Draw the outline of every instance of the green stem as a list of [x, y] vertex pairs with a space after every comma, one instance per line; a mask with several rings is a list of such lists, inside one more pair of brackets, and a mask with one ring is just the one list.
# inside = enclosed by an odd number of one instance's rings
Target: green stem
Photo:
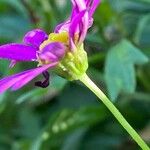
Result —
[[142, 139], [138, 134], [131, 126], [122, 115], [119, 111], [114, 105], [107, 97], [91, 80], [85, 73], [80, 79], [80, 81], [86, 85], [98, 98], [102, 101], [115, 117], [119, 122], [126, 130], [137, 143], [143, 150], [150, 150], [150, 148], [148, 146]]

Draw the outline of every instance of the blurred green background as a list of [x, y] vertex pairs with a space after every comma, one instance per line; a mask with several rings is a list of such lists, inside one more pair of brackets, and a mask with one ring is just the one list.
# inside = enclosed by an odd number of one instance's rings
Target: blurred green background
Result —
[[[138, 150], [139, 148], [102, 103], [98, 102], [96, 97], [86, 88], [78, 82], [69, 82], [52, 73], [51, 76], [51, 83], [49, 87], [45, 89], [34, 87], [34, 83], [37, 79], [18, 91], [14, 92], [8, 91], [0, 96], [0, 150]], [[111, 98], [114, 103], [129, 122], [139, 133], [146, 142], [150, 144], [150, 53], [150, 0], [103, 0], [100, 6], [96, 11], [94, 18], [94, 25], [89, 31], [88, 35], [85, 41], [85, 45], [89, 58], [89, 65], [88, 74], [107, 95]], [[66, 19], [69, 15], [71, 10], [71, 5], [70, 0], [0, 0], [0, 45], [5, 43], [14, 42], [21, 42], [23, 36], [26, 32], [35, 28], [41, 28], [47, 31], [47, 33], [53, 32], [54, 27], [59, 23]], [[0, 60], [0, 77], [1, 77], [34, 67], [37, 64], [25, 63], [18, 64], [12, 69], [8, 68], [9, 61], [4, 60]]]

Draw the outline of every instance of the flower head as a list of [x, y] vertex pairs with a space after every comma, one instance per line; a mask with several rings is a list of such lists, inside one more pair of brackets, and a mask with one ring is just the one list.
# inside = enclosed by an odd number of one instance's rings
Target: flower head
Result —
[[[61, 35], [61, 37], [65, 37], [65, 38], [67, 42], [65, 42], [67, 47], [67, 52], [64, 59], [59, 64], [57, 68], [57, 73], [66, 78], [70, 80], [78, 80], [86, 71], [88, 67], [88, 64], [86, 51], [84, 51], [84, 47], [83, 43], [85, 39], [87, 32], [88, 29], [92, 26], [93, 22], [93, 18], [92, 18], [95, 11], [100, 2], [100, 0], [71, 0], [72, 2], [72, 12], [70, 16], [66, 21], [62, 23], [57, 26], [56, 27], [53, 34], [57, 35]], [[62, 35], [64, 34], [65, 36]]]
[[0, 80], [0, 94], [6, 90], [11, 87], [14, 91], [20, 88], [37, 76], [42, 73], [45, 79], [43, 82], [41, 81], [36, 82], [35, 85], [39, 86], [44, 87], [48, 86], [49, 82], [49, 75], [47, 71], [50, 68], [55, 68], [55, 72], [65, 78], [72, 80], [77, 80], [84, 73], [85, 73], [88, 67], [87, 56], [86, 52], [84, 50], [83, 43], [87, 33], [88, 28], [91, 27], [93, 21], [92, 17], [96, 8], [101, 0], [71, 0], [72, 4], [72, 12], [68, 20], [60, 24], [55, 28], [54, 33], [47, 35], [42, 29], [37, 29], [30, 31], [24, 36], [22, 44], [16, 43], [12, 43], [0, 46], [0, 58], [12, 60], [11, 61], [10, 67], [13, 67], [17, 62], [30, 61], [38, 61], [38, 67], [33, 69], [22, 72], [15, 75], [9, 76], [4, 78]]

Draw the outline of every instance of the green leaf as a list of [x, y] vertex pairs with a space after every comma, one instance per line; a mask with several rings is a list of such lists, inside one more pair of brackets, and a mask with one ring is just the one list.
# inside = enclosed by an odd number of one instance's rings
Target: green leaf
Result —
[[8, 61], [4, 60], [0, 60], [0, 78], [7, 74], [8, 72], [8, 65], [9, 67]]
[[147, 16], [142, 17], [142, 19], [140, 19], [139, 24], [135, 33], [135, 34], [134, 38], [136, 43], [145, 47], [148, 46], [150, 46], [150, 25], [149, 27], [150, 21], [150, 15], [145, 15]]
[[[8, 68], [7, 70], [8, 66], [8, 61], [4, 60], [0, 60], [0, 78], [1, 78], [7, 74], [8, 72]], [[4, 105], [1, 103], [3, 103], [7, 95], [6, 91], [5, 93], [1, 94], [0, 95], [0, 105]], [[0, 106], [0, 111], [1, 113], [1, 109], [4, 107], [2, 106]]]
[[134, 65], [137, 64], [142, 64], [148, 62], [148, 58], [137, 48], [130, 43], [130, 42], [126, 40], [122, 40], [122, 41], [110, 49], [107, 56], [106, 60], [105, 69], [105, 77], [108, 90], [110, 96], [112, 100], [115, 100], [120, 92], [123, 91], [123, 92], [132, 93], [135, 91], [136, 85], [135, 72]]
[[38, 117], [31, 109], [27, 108], [22, 108], [24, 109], [20, 109], [18, 118], [19, 120], [19, 125], [20, 125], [16, 130], [17, 132], [22, 134], [24, 136], [28, 138], [33, 138], [33, 139], [38, 135], [40, 127], [40, 121]]
[[60, 150], [75, 150], [80, 149], [80, 146], [82, 142], [82, 138], [83, 139], [85, 134], [87, 130], [87, 128], [82, 128], [75, 130], [72, 134], [68, 136], [63, 144], [62, 149]]
[[[49, 121], [49, 122], [46, 127], [38, 137], [35, 141], [32, 146], [32, 150], [38, 150], [43, 149], [41, 150], [51, 149], [53, 148], [49, 148], [55, 143], [59, 144], [58, 143], [58, 139], [60, 140], [62, 135], [63, 140], [64, 138], [66, 133], [73, 130], [80, 129], [81, 129], [83, 126], [85, 130], [86, 128], [91, 126], [96, 123], [101, 121], [105, 118], [108, 117], [108, 113], [107, 115], [106, 110], [104, 107], [100, 107], [94, 106], [96, 107], [90, 107], [82, 108], [77, 111], [76, 109], [76, 111], [68, 109], [63, 110], [54, 114]], [[59, 145], [54, 145], [57, 146]]]
[[27, 13], [27, 12], [25, 8], [22, 4], [20, 0], [1, 0], [0, 3], [0, 5], [4, 6], [1, 4], [5, 4], [8, 8], [9, 5], [9, 9], [11, 7], [15, 9], [17, 12], [18, 10], [18, 13], [23, 15], [24, 16], [28, 16], [26, 15]]
[[135, 12], [150, 12], [150, 7], [149, 3], [145, 0], [146, 1], [140, 0], [133, 0], [135, 1], [131, 0], [122, 0], [120, 4], [120, 0], [109, 0], [110, 4], [111, 4], [113, 9], [118, 12], [122, 12], [125, 11], [130, 12], [128, 11]]
[[29, 25], [29, 20], [24, 18], [20, 16], [14, 15], [0, 15], [0, 39], [5, 39], [12, 40], [14, 41], [19, 39], [20, 37], [22, 40], [22, 37], [26, 31], [30, 28], [31, 28], [30, 23]]

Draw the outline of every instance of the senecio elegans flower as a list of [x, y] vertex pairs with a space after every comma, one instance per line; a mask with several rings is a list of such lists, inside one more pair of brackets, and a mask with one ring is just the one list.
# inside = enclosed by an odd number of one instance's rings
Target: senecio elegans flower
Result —
[[68, 20], [60, 24], [55, 28], [54, 32], [48, 35], [41, 29], [37, 29], [30, 31], [24, 36], [22, 44], [17, 43], [13, 43], [0, 46], [0, 58], [12, 60], [11, 61], [10, 67], [13, 67], [17, 62], [34, 61], [38, 62], [37, 68], [32, 69], [10, 76], [4, 78], [0, 80], [0, 94], [9, 88], [16, 90], [22, 87], [34, 78], [40, 74], [43, 74], [45, 80], [36, 82], [35, 85], [39, 86], [44, 87], [48, 86], [49, 82], [49, 75], [47, 70], [50, 68], [53, 68], [57, 74], [61, 75], [61, 76], [70, 80], [75, 80], [79, 79], [81, 75], [85, 73], [88, 67], [87, 56], [86, 52], [84, 50], [83, 43], [87, 33], [88, 28], [92, 26], [93, 21], [92, 17], [98, 4], [99, 4], [100, 0], [71, 0], [72, 4], [72, 11], [71, 15]]

